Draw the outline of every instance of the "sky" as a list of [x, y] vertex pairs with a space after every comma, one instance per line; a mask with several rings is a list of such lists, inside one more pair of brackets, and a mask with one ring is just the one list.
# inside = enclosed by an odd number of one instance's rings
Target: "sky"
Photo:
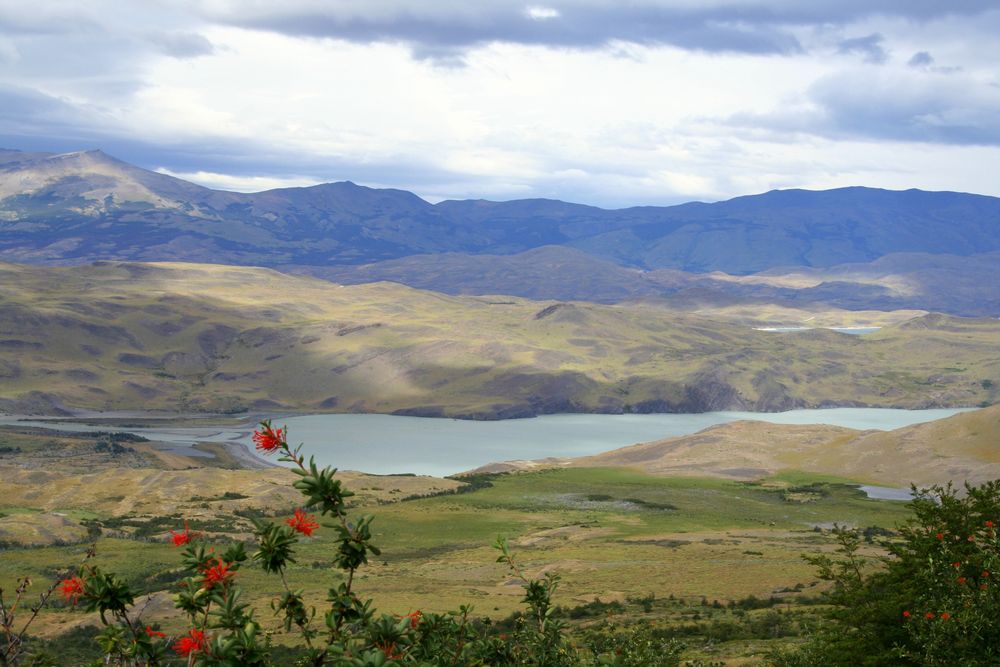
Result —
[[339, 181], [410, 190], [431, 201], [473, 198], [501, 200], [545, 197], [609, 207], [716, 200], [780, 188], [820, 189], [856, 185], [1000, 194], [1000, 2], [962, 0], [583, 0], [546, 2], [407, 0], [0, 0], [0, 148], [62, 152], [96, 148], [140, 166], [217, 188], [244, 191]]

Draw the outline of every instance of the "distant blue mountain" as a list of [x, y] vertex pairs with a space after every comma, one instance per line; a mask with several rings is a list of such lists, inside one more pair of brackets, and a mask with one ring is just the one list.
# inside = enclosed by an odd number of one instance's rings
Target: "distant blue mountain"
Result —
[[406, 191], [368, 188], [345, 182], [248, 194], [216, 191], [124, 163], [96, 150], [58, 155], [0, 150], [0, 260], [45, 263], [81, 263], [100, 259], [179, 260], [274, 266], [337, 267], [443, 253], [511, 255], [546, 246], [565, 246], [625, 267], [747, 274], [777, 267], [823, 267], [871, 261], [895, 253], [925, 253], [963, 256], [1000, 251], [1000, 198], [951, 192], [893, 191], [856, 187], [823, 191], [781, 190], [719, 202], [609, 210], [552, 200], [486, 201], [447, 201], [433, 205]]

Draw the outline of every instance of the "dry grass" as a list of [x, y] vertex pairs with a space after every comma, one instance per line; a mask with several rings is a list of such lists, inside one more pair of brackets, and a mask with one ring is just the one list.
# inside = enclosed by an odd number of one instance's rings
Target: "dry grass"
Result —
[[[541, 302], [505, 297], [451, 297], [386, 283], [345, 287], [260, 269], [204, 265], [106, 263], [67, 269], [0, 265], [0, 376], [3, 380], [0, 410], [46, 414], [63, 407], [108, 410], [228, 411], [244, 409], [363, 412], [405, 411], [431, 415], [524, 416], [541, 412], [742, 409], [773, 410], [833, 403], [905, 407], [973, 405], [995, 400], [997, 388], [987, 383], [1000, 376], [1000, 358], [996, 353], [1000, 322], [928, 316], [889, 327], [863, 338], [819, 330], [788, 334], [755, 331], [737, 318], [715, 318], [639, 304], [603, 305]], [[912, 314], [881, 315], [883, 324]]]

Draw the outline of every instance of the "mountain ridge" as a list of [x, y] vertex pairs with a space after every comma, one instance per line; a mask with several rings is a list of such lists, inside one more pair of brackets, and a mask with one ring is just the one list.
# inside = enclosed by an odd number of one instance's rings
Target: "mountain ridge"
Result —
[[[43, 224], [46, 219], [82, 223], [97, 218], [105, 225], [118, 221], [181, 225], [181, 218], [224, 221], [238, 232], [250, 226], [283, 242], [314, 240], [318, 231], [341, 234], [340, 244], [329, 248], [326, 264], [352, 264], [413, 254], [423, 249], [508, 255], [544, 245], [567, 245], [626, 266], [705, 272], [715, 270], [744, 274], [778, 266], [829, 266], [850, 261], [869, 261], [890, 252], [921, 251], [963, 255], [1000, 249], [1000, 199], [983, 195], [910, 189], [900, 191], [854, 186], [829, 190], [781, 189], [717, 202], [693, 202], [667, 207], [642, 206], [608, 209], [551, 199], [531, 199], [496, 202], [482, 199], [448, 200], [432, 204], [405, 190], [369, 188], [348, 181], [244, 193], [210, 189], [170, 176], [136, 167], [97, 150], [58, 154], [0, 152], [0, 210], [4, 221]], [[754, 258], [735, 251], [732, 241], [741, 234], [745, 245], [783, 242]], [[111, 248], [105, 257], [87, 256], [78, 259], [155, 259], [135, 256], [128, 248]], [[961, 218], [962, 226], [931, 244], [927, 234]], [[354, 233], [374, 242], [337, 252]], [[203, 228], [200, 233], [233, 242], [240, 236]], [[836, 249], [819, 251], [809, 240], [832, 241]]]
[[[1000, 260], [1000, 198], [963, 193], [849, 187], [830, 190], [777, 190], [715, 202], [693, 202], [667, 207], [643, 206], [609, 209], [551, 199], [426, 201], [406, 190], [373, 188], [348, 181], [244, 193], [214, 190], [129, 164], [97, 150], [52, 154], [0, 150], [0, 261], [71, 266], [99, 260], [204, 262], [268, 267], [352, 283], [386, 279], [449, 293], [512, 294], [533, 297], [607, 302], [632, 298], [691, 298], [774, 302], [795, 307], [808, 304], [839, 308], [939, 310], [959, 315], [1000, 315], [1000, 290], [992, 277]], [[518, 272], [534, 275], [533, 285], [518, 284]], [[551, 262], [556, 247], [565, 259]], [[544, 255], [549, 263], [531, 264]]]

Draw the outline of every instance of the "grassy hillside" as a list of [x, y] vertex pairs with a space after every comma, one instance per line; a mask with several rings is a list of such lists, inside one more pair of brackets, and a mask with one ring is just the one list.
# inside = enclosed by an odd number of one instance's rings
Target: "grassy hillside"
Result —
[[993, 279], [1000, 256], [997, 252], [966, 256], [919, 253], [894, 253], [868, 263], [847, 264], [825, 268], [777, 268], [749, 275], [733, 275], [721, 272], [693, 273], [667, 268], [648, 270], [625, 266], [565, 246], [546, 246], [510, 255], [481, 255], [458, 253], [421, 254], [367, 264], [344, 266], [301, 266], [293, 271], [349, 284], [387, 280], [450, 294], [509, 294], [535, 299], [559, 299], [613, 303], [631, 299], [665, 299], [673, 307], [686, 311], [704, 305], [746, 304], [747, 309], [773, 303], [806, 311], [802, 319], [825, 311], [841, 309], [842, 314], [864, 309], [925, 309], [966, 316], [994, 316], [1000, 313], [1000, 284]]
[[347, 287], [258, 269], [207, 265], [103, 263], [77, 268], [0, 267], [0, 411], [50, 414], [63, 409], [208, 411], [279, 410], [381, 412], [497, 418], [570, 411], [698, 411], [733, 408], [771, 410], [830, 405], [868, 405], [902, 407], [964, 406], [995, 402], [1000, 376], [1000, 321], [928, 315], [861, 337], [820, 330], [778, 334], [656, 306], [538, 302], [512, 297], [454, 297], [383, 283]]
[[801, 471], [821, 475], [831, 475], [889, 486], [944, 484], [950, 481], [980, 483], [1000, 477], [1000, 405], [985, 409], [956, 415], [949, 418], [888, 431], [862, 431], [826, 425], [780, 425], [757, 422], [738, 422], [712, 427], [696, 434], [636, 445], [593, 456], [570, 460], [564, 465], [581, 466], [608, 465], [634, 467], [652, 474], [697, 476], [710, 475], [736, 479], [754, 479], [787, 471]]

